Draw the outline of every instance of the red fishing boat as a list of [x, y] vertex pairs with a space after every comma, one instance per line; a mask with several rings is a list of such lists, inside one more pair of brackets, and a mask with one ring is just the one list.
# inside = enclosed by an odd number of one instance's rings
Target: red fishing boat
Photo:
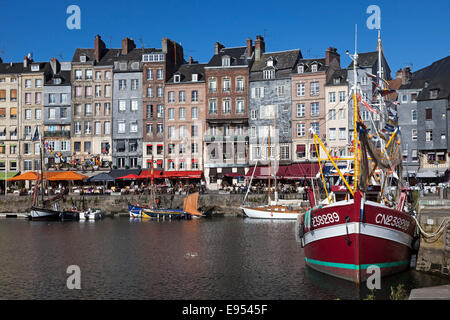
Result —
[[[340, 185], [327, 190], [324, 176], [321, 168], [322, 188], [326, 196], [324, 200], [311, 187], [308, 191], [311, 207], [304, 215], [299, 216], [297, 230], [304, 252], [306, 265], [321, 272], [358, 283], [364, 282], [374, 271], [367, 272], [369, 267], [378, 266], [382, 277], [404, 270], [409, 267], [411, 251], [415, 237], [416, 225], [415, 219], [404, 210], [407, 188], [402, 188], [401, 173], [401, 145], [397, 121], [394, 117], [380, 118], [387, 125], [397, 127], [391, 132], [382, 131], [377, 129], [369, 130], [359, 115], [360, 89], [358, 85], [357, 61], [358, 57], [355, 49], [355, 54], [350, 56], [353, 60], [353, 86], [352, 90], [353, 102], [353, 123], [356, 130], [352, 143], [353, 155], [339, 159], [331, 157], [319, 137], [311, 130], [317, 150], [319, 161], [330, 161], [340, 176]], [[386, 100], [380, 91], [376, 108], [382, 113], [396, 113], [396, 105]], [[340, 160], [347, 162], [353, 174], [343, 173], [335, 163]], [[383, 74], [378, 72], [376, 90], [385, 90], [382, 80]], [[381, 70], [381, 40], [378, 36], [379, 70]], [[319, 148], [326, 154], [327, 158], [321, 159]], [[395, 195], [388, 186], [396, 186]], [[367, 107], [365, 101], [361, 106]], [[376, 177], [375, 172], [381, 175]]]

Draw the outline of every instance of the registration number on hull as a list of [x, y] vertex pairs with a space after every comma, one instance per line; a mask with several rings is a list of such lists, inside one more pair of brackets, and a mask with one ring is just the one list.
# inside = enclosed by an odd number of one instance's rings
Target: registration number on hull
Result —
[[334, 213], [331, 213], [319, 215], [312, 217], [312, 223], [314, 227], [319, 227], [317, 226], [325, 225], [333, 223], [339, 222], [339, 216], [336, 212], [332, 212]]

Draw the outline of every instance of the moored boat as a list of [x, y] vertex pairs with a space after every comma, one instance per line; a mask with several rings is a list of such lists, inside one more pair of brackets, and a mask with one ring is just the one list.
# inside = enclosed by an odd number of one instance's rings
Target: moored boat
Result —
[[250, 207], [243, 206], [242, 208], [246, 216], [250, 218], [263, 219], [275, 219], [292, 220], [296, 220], [299, 214], [304, 211], [299, 208], [295, 208], [290, 206], [280, 205], [264, 205], [262, 206], [254, 206]]
[[34, 207], [34, 205], [31, 209], [29, 216], [28, 216], [30, 220], [59, 220], [60, 218], [61, 211], [57, 210], [53, 210], [48, 208], [38, 207]]

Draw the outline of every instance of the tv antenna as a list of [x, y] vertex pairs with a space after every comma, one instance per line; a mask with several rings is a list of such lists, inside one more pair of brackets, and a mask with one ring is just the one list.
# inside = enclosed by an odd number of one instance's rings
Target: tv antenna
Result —
[[141, 45], [142, 50], [145, 46], [144, 45], [144, 44], [142, 36], [141, 35], [138, 39], [138, 40]]

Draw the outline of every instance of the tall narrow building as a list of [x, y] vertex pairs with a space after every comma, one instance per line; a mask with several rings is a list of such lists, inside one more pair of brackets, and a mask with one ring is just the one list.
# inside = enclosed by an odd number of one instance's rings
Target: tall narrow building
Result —
[[204, 137], [205, 147], [205, 179], [209, 188], [216, 189], [225, 181], [224, 177], [244, 176], [248, 163], [248, 83], [249, 73], [254, 57], [253, 52], [261, 54], [265, 51], [264, 37], [257, 36], [254, 47], [248, 41], [246, 46], [227, 48], [216, 41], [214, 54], [205, 68], [205, 73], [207, 89], [206, 98], [208, 106], [206, 113], [206, 133]]

